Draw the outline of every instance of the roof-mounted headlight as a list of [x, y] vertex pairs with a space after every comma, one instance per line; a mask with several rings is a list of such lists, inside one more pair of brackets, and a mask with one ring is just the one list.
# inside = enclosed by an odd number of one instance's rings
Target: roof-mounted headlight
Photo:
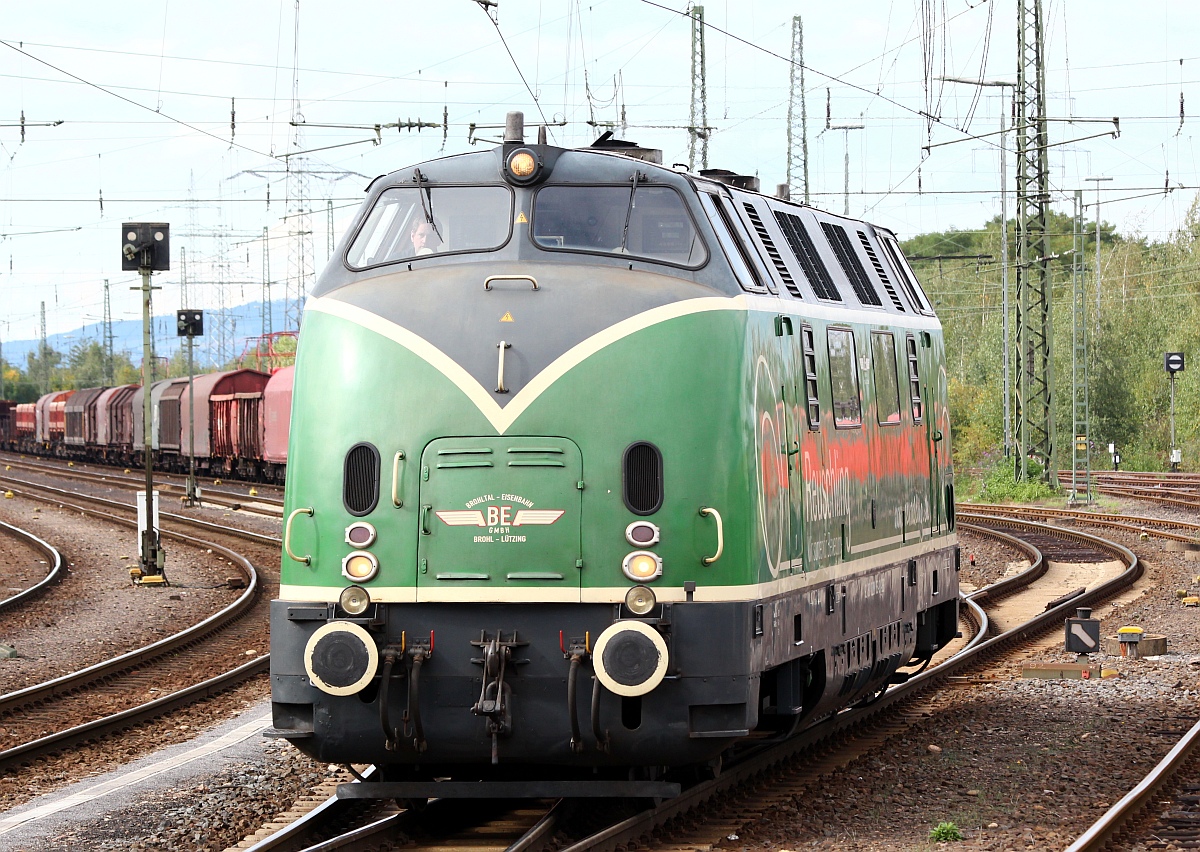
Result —
[[537, 181], [541, 175], [543, 168], [542, 158], [534, 151], [527, 147], [519, 147], [505, 154], [504, 169], [504, 177], [508, 182], [518, 185], [528, 185]]

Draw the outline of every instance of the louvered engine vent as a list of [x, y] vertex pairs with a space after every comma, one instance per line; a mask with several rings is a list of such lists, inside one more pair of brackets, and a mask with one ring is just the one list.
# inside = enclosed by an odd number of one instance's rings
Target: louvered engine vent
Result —
[[623, 462], [623, 495], [625, 504], [630, 511], [638, 515], [651, 515], [661, 507], [663, 500], [663, 462], [660, 450], [652, 444], [645, 442], [639, 442], [628, 447], [625, 452]]
[[356, 516], [362, 516], [371, 512], [377, 505], [379, 493], [380, 457], [377, 449], [369, 443], [361, 443], [352, 447], [346, 455], [344, 466], [343, 499], [346, 510]]

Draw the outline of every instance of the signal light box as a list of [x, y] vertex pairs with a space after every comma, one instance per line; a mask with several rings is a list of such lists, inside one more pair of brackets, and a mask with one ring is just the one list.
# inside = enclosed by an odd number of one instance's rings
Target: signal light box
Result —
[[122, 228], [122, 271], [137, 271], [142, 268], [148, 268], [154, 271], [165, 271], [170, 269], [169, 241], [169, 225], [165, 223], [123, 223]]

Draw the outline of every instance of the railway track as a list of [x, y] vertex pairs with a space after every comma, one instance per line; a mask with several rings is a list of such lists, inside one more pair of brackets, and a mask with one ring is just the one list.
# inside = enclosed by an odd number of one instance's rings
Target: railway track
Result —
[[[266, 671], [270, 657], [263, 652], [246, 661], [245, 649], [264, 648], [266, 609], [259, 573], [248, 558], [216, 542], [163, 528], [162, 535], [166, 538], [218, 554], [241, 572], [244, 591], [234, 602], [201, 622], [150, 645], [55, 679], [0, 696], [0, 726], [4, 727], [6, 748], [0, 751], [0, 770], [10, 770], [42, 757], [140, 723], [226, 689]], [[135, 528], [132, 506], [30, 483], [21, 494]], [[245, 662], [230, 666], [221, 674], [197, 683], [196, 672], [212, 671], [213, 661], [239, 659]], [[236, 535], [277, 547], [277, 539], [246, 531], [220, 530], [223, 535]], [[217, 530], [217, 525], [186, 519], [189, 524]], [[117, 706], [116, 713], [96, 709], [103, 705]], [[187, 684], [177, 689], [162, 689], [167, 684]], [[147, 702], [145, 696], [158, 694]]]
[[9, 536], [25, 544], [46, 557], [48, 569], [44, 577], [29, 587], [0, 601], [0, 612], [8, 611], [24, 605], [40, 594], [50, 585], [59, 581], [63, 570], [63, 560], [58, 550], [40, 538], [31, 533], [11, 525], [0, 522], [0, 534]]
[[[949, 700], [942, 686], [1048, 630], [1061, 628], [1063, 615], [1127, 587], [1142, 573], [1136, 557], [1122, 546], [1076, 531], [1048, 528], [1017, 519], [960, 513], [960, 528], [995, 536], [1017, 547], [1030, 558], [1030, 569], [973, 593], [964, 612], [977, 636], [954, 657], [893, 687], [871, 705], [849, 709], [785, 741], [754, 746], [713, 779], [692, 786], [676, 797], [620, 819], [610, 819], [601, 829], [578, 832], [578, 823], [570, 818], [557, 832], [574, 834], [575, 840], [556, 844], [560, 852], [633, 848], [693, 849], [716, 843], [758, 814], [795, 794], [814, 779], [878, 748], [881, 743], [934, 714]], [[988, 638], [988, 618], [974, 601], [991, 603], [1017, 592], [1043, 576], [1046, 560], [1037, 546], [1019, 542], [1012, 533], [1026, 535], [1031, 528], [1066, 555], [1121, 560], [1127, 567], [1121, 575], [1000, 635]], [[324, 845], [296, 846], [290, 840], [260, 839], [234, 848], [247, 850], [362, 848], [386, 849], [403, 842], [405, 850], [480, 848], [479, 834], [501, 836], [514, 843], [500, 828], [472, 827], [461, 840], [449, 842], [443, 836], [428, 842], [420, 839], [420, 814], [400, 813], [377, 817], [370, 832], [359, 827], [353, 843], [369, 832], [371, 845], [339, 845], [342, 836]], [[321, 805], [321, 811], [345, 807], [345, 800], [331, 800]], [[340, 789], [343, 797], [353, 797], [353, 784]], [[600, 820], [597, 806], [589, 804], [590, 818]], [[500, 843], [486, 848], [519, 848]], [[498, 825], [505, 825], [509, 818], [501, 814]]]
[[[21, 457], [0, 454], [5, 471], [18, 470], [110, 488], [115, 487], [132, 493], [145, 489], [145, 477], [117, 472], [109, 469], [92, 470], [88, 466], [37, 461]], [[271, 487], [248, 484], [240, 490], [219, 487], [213, 479], [202, 487], [202, 503], [273, 517], [282, 517], [283, 501], [281, 494]], [[181, 499], [186, 495], [186, 482], [174, 477], [155, 472], [154, 487], [170, 500]]]

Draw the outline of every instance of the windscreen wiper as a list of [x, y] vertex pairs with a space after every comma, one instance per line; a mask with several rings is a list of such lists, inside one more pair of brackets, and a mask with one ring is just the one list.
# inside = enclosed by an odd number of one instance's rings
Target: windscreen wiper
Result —
[[431, 190], [428, 184], [428, 179], [422, 175], [419, 169], [414, 169], [414, 179], [417, 183], [425, 221], [431, 225], [435, 234], [440, 242], [442, 238], [432, 213], [432, 203]]

